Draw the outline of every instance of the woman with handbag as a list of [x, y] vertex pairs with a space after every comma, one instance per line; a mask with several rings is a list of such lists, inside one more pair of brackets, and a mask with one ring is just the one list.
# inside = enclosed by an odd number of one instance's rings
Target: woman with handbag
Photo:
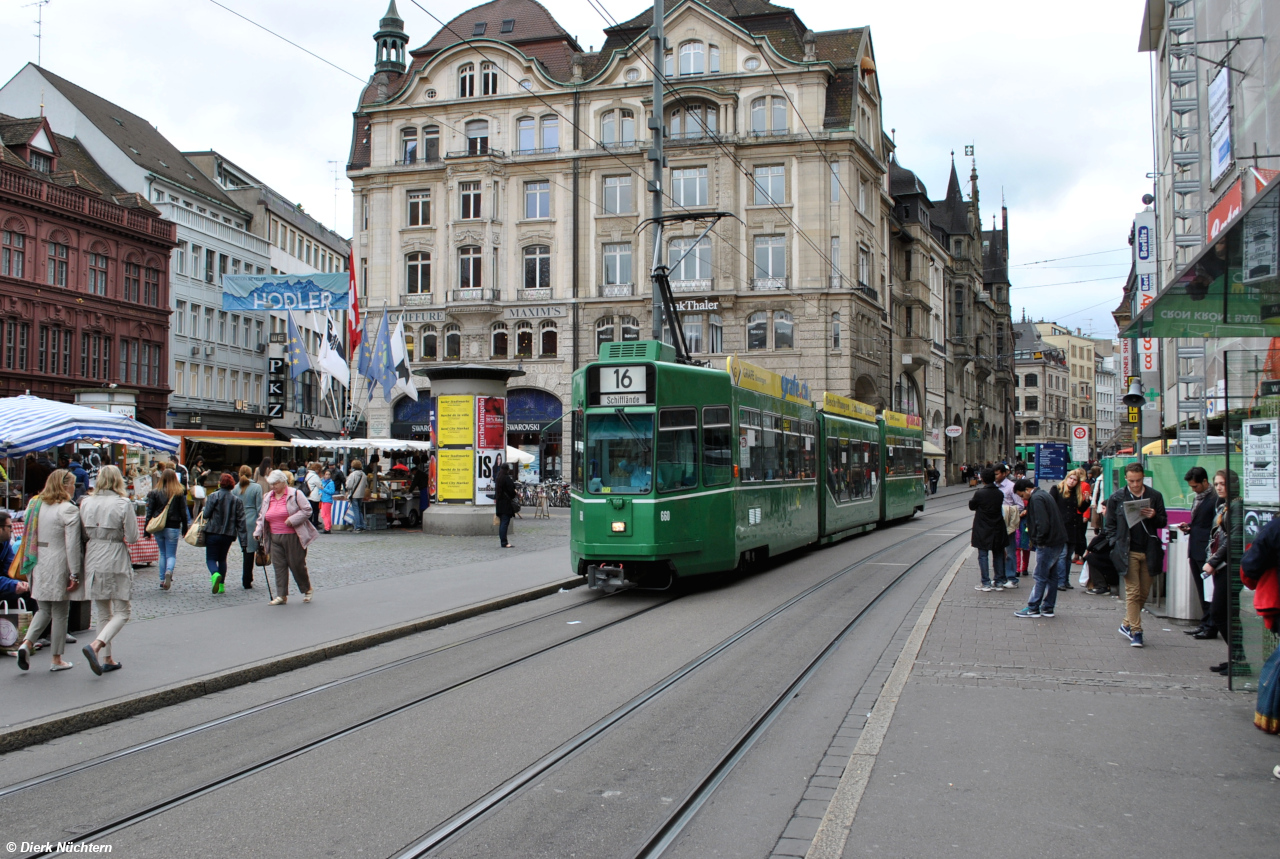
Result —
[[269, 547], [277, 586], [277, 595], [269, 605], [283, 605], [287, 603], [289, 576], [291, 572], [305, 603], [311, 601], [313, 593], [306, 562], [306, 549], [319, 533], [310, 522], [311, 505], [303, 493], [288, 485], [287, 475], [278, 469], [267, 475], [271, 492], [265, 497], [253, 535]]
[[146, 502], [147, 532], [155, 537], [159, 551], [160, 588], [168, 591], [172, 584], [175, 570], [178, 541], [186, 531], [191, 519], [185, 500], [185, 492], [174, 470], [166, 469], [161, 475], [158, 487], [147, 495]]
[[243, 504], [238, 496], [231, 491], [235, 485], [235, 478], [229, 473], [224, 472], [219, 478], [219, 487], [207, 498], [203, 512], [205, 522], [204, 531], [206, 554], [206, 562], [211, 578], [211, 592], [215, 595], [225, 593], [225, 580], [227, 572], [227, 557], [231, 545], [243, 537], [246, 529]]
[[514, 548], [508, 541], [508, 531], [511, 520], [516, 512], [515, 500], [516, 494], [514, 482], [508, 469], [505, 465], [499, 468], [494, 485], [495, 513], [499, 521], [499, 536], [501, 548]]
[[239, 470], [239, 484], [233, 492], [242, 502], [244, 529], [240, 533], [240, 546], [243, 555], [242, 568], [242, 584], [245, 589], [253, 589], [253, 574], [255, 562], [255, 555], [259, 549], [259, 544], [253, 534], [258, 518], [264, 491], [253, 479], [253, 471], [246, 465], [242, 465]]
[[353, 530], [356, 534], [365, 530], [365, 522], [363, 508], [364, 500], [368, 493], [369, 489], [368, 477], [364, 471], [361, 461], [357, 459], [351, 462], [351, 470], [345, 482], [345, 488], [349, 501], [349, 508], [352, 514]]
[[35, 562], [27, 571], [32, 596], [38, 601], [39, 607], [17, 652], [19, 669], [29, 670], [29, 658], [35, 647], [34, 643], [51, 623], [50, 639], [52, 651], [51, 671], [68, 670], [73, 664], [62, 659], [66, 641], [70, 601], [84, 599], [84, 589], [81, 582], [83, 556], [80, 511], [72, 502], [76, 478], [68, 471], [59, 468], [50, 474], [43, 490], [27, 508], [25, 524], [28, 533], [35, 533], [36, 539], [27, 547], [27, 558]]
[[202, 511], [207, 499], [207, 480], [210, 474], [210, 470], [206, 468], [202, 457], [197, 457], [191, 471], [192, 478], [191, 485], [191, 493], [193, 501], [192, 515], [196, 516]]
[[[1219, 632], [1228, 644], [1228, 661], [1211, 666], [1210, 671], [1225, 675], [1229, 670], [1231, 661], [1244, 662], [1241, 642], [1232, 640], [1229, 607], [1232, 586], [1231, 559], [1242, 556], [1244, 540], [1244, 508], [1240, 493], [1240, 477], [1232, 470], [1218, 470], [1213, 479], [1213, 488], [1217, 498], [1217, 506], [1208, 547], [1208, 555], [1202, 569], [1202, 575], [1211, 576], [1214, 588], [1210, 604], [1210, 627], [1192, 634], [1200, 640], [1216, 638]], [[1237, 594], [1240, 586], [1235, 585]]]
[[140, 538], [136, 515], [127, 495], [122, 474], [116, 466], [104, 466], [99, 471], [93, 493], [82, 501], [80, 507], [81, 524], [87, 541], [84, 554], [84, 570], [89, 598], [94, 602], [98, 633], [93, 642], [82, 649], [91, 670], [97, 675], [123, 667], [112, 658], [111, 641], [131, 617], [132, 564], [126, 544], [136, 543]]

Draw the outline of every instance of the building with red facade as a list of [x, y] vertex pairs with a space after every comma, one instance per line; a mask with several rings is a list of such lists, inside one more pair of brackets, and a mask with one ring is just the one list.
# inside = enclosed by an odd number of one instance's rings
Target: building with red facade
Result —
[[75, 139], [53, 133], [46, 117], [15, 118], [0, 114], [0, 397], [29, 393], [58, 401], [74, 402], [74, 389], [114, 386], [138, 390], [136, 418], [154, 427], [165, 427], [169, 384], [169, 260], [176, 243], [174, 224], [164, 219], [141, 195], [125, 191], [108, 176]]

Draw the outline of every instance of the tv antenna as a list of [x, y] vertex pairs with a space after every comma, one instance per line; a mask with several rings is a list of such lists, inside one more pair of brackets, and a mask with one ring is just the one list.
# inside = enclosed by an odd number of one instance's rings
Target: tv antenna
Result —
[[37, 7], [37, 31], [36, 35], [37, 43], [37, 66], [42, 65], [42, 19], [43, 7], [49, 4], [50, 0], [36, 0], [36, 2], [25, 4], [22, 8]]

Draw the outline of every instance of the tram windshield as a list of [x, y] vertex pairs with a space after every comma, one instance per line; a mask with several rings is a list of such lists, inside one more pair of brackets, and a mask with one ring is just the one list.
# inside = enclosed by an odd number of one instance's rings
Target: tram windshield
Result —
[[594, 494], [643, 494], [651, 491], [653, 475], [653, 461], [654, 415], [627, 413], [620, 410], [613, 414], [593, 414], [586, 417], [586, 443], [587, 489]]

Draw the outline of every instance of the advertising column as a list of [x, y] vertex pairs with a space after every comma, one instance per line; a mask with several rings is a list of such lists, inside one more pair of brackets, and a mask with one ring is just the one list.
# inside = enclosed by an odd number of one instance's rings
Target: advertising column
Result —
[[475, 484], [472, 479], [475, 434], [474, 429], [475, 404], [476, 398], [466, 395], [438, 396], [437, 404], [438, 436], [437, 471], [438, 501], [444, 504], [473, 504]]

